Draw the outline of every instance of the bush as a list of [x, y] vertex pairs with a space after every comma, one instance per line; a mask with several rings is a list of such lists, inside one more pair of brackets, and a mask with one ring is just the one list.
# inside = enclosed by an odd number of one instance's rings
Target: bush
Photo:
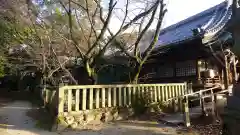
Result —
[[137, 97], [135, 101], [134, 101], [132, 105], [134, 112], [135, 115], [139, 115], [144, 114], [147, 110], [148, 108], [146, 99], [145, 99], [141, 96], [142, 97]]

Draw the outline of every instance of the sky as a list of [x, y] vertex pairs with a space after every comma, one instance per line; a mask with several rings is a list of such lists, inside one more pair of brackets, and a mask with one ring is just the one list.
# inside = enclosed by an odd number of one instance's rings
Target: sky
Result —
[[[162, 28], [169, 26], [178, 22], [194, 15], [205, 10], [218, 4], [226, 0], [165, 0], [167, 10], [168, 10], [165, 16], [162, 26]], [[115, 15], [111, 21], [109, 26], [111, 30], [115, 32], [116, 31], [120, 28], [116, 27], [121, 25], [121, 21], [118, 21], [122, 18], [124, 18], [120, 16], [121, 12], [120, 9]], [[126, 0], [117, 0], [118, 2], [116, 6], [116, 8], [124, 8], [126, 4], [125, 3]], [[107, 7], [108, 3], [106, 3], [110, 0], [103, 0], [106, 2], [102, 3]], [[137, 12], [139, 12], [139, 10], [135, 10], [135, 14]], [[134, 5], [135, 7], [136, 9], [136, 6], [142, 6], [138, 4], [139, 5]], [[129, 16], [134, 16], [133, 14]], [[134, 7], [130, 7], [133, 8], [135, 8]], [[136, 1], [138, 0], [134, 0]]]
[[207, 9], [216, 5], [224, 1], [225, 0], [167, 0], [167, 7], [168, 11], [165, 17], [164, 26], [162, 27], [170, 26], [168, 25], [174, 24], [189, 17]]

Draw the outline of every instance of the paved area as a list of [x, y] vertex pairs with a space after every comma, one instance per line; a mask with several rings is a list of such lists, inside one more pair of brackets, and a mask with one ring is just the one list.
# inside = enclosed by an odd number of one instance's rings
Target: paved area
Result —
[[179, 133], [176, 128], [171, 127], [160, 124], [156, 122], [136, 121], [124, 121], [105, 125], [99, 130], [95, 131], [91, 130], [83, 131], [70, 131], [59, 133], [52, 132], [43, 130], [38, 128], [36, 128], [36, 121], [32, 119], [26, 115], [27, 112], [32, 109], [37, 109], [32, 107], [31, 103], [24, 101], [12, 101], [1, 107], [0, 108], [0, 135], [173, 135], [182, 134], [186, 135], [186, 133]]

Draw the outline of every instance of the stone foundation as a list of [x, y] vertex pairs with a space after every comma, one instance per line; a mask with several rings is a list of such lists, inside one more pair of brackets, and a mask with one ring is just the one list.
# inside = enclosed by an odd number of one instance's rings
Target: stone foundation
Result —
[[76, 129], [74, 128], [87, 129], [88, 125], [92, 125], [95, 124], [97, 125], [103, 123], [109, 122], [111, 121], [124, 120], [133, 115], [134, 113], [132, 108], [101, 108], [103, 109], [85, 110], [87, 111], [71, 112], [69, 113], [65, 112], [61, 114], [59, 114], [54, 126], [53, 126], [52, 130], [59, 131], [69, 128]]

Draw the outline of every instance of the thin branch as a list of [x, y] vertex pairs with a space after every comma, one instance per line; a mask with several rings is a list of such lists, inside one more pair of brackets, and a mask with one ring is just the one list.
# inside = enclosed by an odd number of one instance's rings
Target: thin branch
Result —
[[98, 45], [100, 41], [103, 37], [107, 29], [110, 22], [110, 20], [112, 16], [112, 12], [114, 8], [114, 6], [117, 4], [116, 1], [114, 5], [113, 2], [115, 0], [110, 0], [109, 7], [109, 12], [106, 20], [101, 31], [101, 33], [100, 33], [92, 47], [90, 48], [86, 54], [87, 55], [89, 55], [91, 52], [96, 46], [97, 45]]
[[156, 31], [154, 35], [154, 37], [151, 43], [144, 53], [143, 56], [143, 62], [142, 60], [143, 64], [147, 59], [150, 54], [155, 47], [156, 44], [158, 40], [158, 37], [160, 33], [160, 29], [162, 24], [163, 18], [165, 15], [165, 13], [168, 11], [165, 9], [165, 5], [162, 0], [160, 3], [160, 8], [159, 19], [156, 27]]
[[142, 13], [141, 13], [135, 17], [127, 24], [120, 29], [118, 31], [115, 35], [111, 37], [111, 38], [101, 51], [101, 53], [105, 51], [110, 43], [112, 43], [119, 34], [123, 32], [127, 29], [133, 24], [143, 17], [147, 15], [152, 12], [155, 8], [155, 7], [159, 5], [156, 4], [160, 2], [158, 0], [151, 8], [146, 11]]
[[[147, 24], [143, 30], [144, 31], [141, 31], [135, 43], [134, 54], [137, 58], [138, 56], [138, 50], [137, 52], [139, 45], [139, 44], [142, 38], [151, 25], [154, 19], [154, 17], [158, 8], [158, 6], [153, 10], [152, 15], [150, 19]], [[141, 24], [140, 26], [142, 26]], [[158, 4], [159, 6], [159, 3]]]

